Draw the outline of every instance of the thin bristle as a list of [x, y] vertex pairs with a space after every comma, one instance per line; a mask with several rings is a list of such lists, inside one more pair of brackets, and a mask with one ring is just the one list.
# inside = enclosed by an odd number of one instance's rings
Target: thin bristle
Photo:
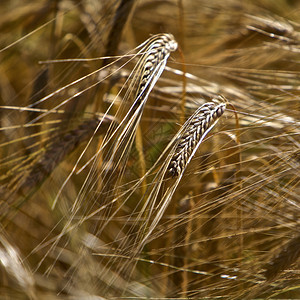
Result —
[[184, 124], [184, 130], [179, 138], [177, 147], [169, 165], [169, 173], [174, 177], [180, 175], [187, 165], [187, 161], [203, 135], [207, 130], [217, 119], [221, 117], [225, 110], [226, 106], [224, 103], [218, 104], [212, 102], [208, 102], [203, 105], [197, 109], [190, 119]]

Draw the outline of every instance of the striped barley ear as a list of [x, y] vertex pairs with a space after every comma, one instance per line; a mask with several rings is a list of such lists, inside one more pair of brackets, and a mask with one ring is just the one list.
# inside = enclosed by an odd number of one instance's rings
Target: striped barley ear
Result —
[[178, 138], [177, 145], [175, 152], [172, 157], [168, 169], [172, 177], [179, 176], [183, 171], [186, 167], [193, 153], [198, 147], [199, 142], [201, 141], [204, 134], [209, 130], [210, 130], [216, 120], [221, 117], [224, 112], [226, 107], [225, 103], [209, 102], [204, 104], [195, 111], [193, 115], [189, 118], [183, 126], [182, 133]]
[[145, 101], [149, 93], [153, 87], [163, 71], [170, 53], [176, 50], [178, 45], [174, 38], [173, 34], [159, 34], [153, 36], [146, 41], [140, 46], [143, 46], [139, 53], [142, 54], [136, 67], [133, 80], [136, 85], [135, 101], [135, 105], [139, 105], [141, 103]]

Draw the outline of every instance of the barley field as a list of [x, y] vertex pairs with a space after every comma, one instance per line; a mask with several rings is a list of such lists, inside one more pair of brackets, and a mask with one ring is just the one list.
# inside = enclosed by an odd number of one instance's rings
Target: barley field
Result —
[[300, 8], [300, 1], [294, 0], [77, 0], [1, 0], [0, 5], [0, 269], [0, 299], [58, 300], [64, 299], [300, 299]]

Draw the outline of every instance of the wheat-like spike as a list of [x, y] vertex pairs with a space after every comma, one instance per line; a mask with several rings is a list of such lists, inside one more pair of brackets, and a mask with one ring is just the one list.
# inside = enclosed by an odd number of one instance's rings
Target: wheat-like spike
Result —
[[100, 120], [98, 117], [87, 120], [74, 129], [63, 135], [58, 136], [51, 144], [42, 156], [32, 167], [28, 175], [21, 179], [18, 185], [10, 186], [0, 189], [0, 193], [2, 193], [6, 202], [0, 203], [0, 211], [3, 216], [5, 211], [8, 209], [11, 199], [13, 199], [12, 194], [18, 192], [22, 195], [25, 196], [35, 187], [42, 183], [52, 172], [59, 163], [68, 155], [79, 146], [78, 145], [91, 137], [99, 134], [103, 134], [114, 120], [111, 116], [106, 115], [106, 116], [102, 121], [101, 126], [98, 128]]
[[[135, 79], [137, 82], [137, 86], [136, 93], [135, 97], [136, 105], [139, 105], [145, 97], [145, 92], [148, 86], [149, 86], [150, 91], [154, 85], [164, 69], [167, 60], [171, 52], [176, 50], [178, 45], [174, 38], [173, 34], [159, 34], [150, 38], [145, 45], [139, 52], [143, 54], [138, 63]], [[152, 80], [153, 84], [149, 84]]]
[[178, 139], [178, 143], [168, 168], [170, 173], [173, 177], [180, 175], [185, 167], [190, 156], [204, 133], [224, 112], [226, 107], [225, 103], [218, 104], [214, 102], [208, 102], [199, 107], [195, 112], [184, 125], [184, 128], [181, 135]]
[[273, 257], [266, 267], [265, 276], [267, 280], [271, 280], [273, 279], [283, 271], [289, 267], [294, 263], [295, 263], [300, 256], [300, 235], [297, 235], [297, 236], [291, 239], [277, 255]]
[[59, 136], [46, 151], [40, 160], [33, 166], [31, 171], [21, 188], [27, 189], [32, 187], [43, 181], [44, 178], [51, 174], [51, 173], [57, 165], [81, 143], [89, 138], [93, 135], [97, 134], [103, 134], [108, 127], [112, 123], [112, 118], [107, 115], [99, 129], [100, 130], [95, 131], [100, 121], [98, 118], [94, 118], [87, 120], [74, 129], [62, 136]]

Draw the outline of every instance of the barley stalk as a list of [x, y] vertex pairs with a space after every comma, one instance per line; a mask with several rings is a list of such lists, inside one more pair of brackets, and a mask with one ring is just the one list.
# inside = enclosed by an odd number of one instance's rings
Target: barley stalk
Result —
[[[226, 103], [219, 103], [216, 99], [215, 101], [206, 103], [199, 107], [189, 119], [185, 123], [174, 138], [165, 149], [157, 161], [161, 161], [167, 151], [171, 150], [171, 155], [163, 164], [159, 170], [150, 188], [149, 187], [150, 192], [145, 202], [144, 206], [141, 210], [140, 217], [142, 217], [144, 212], [147, 212], [147, 221], [144, 222], [144, 230], [141, 230], [141, 234], [137, 236], [136, 240], [138, 245], [136, 249], [136, 254], [140, 251], [148, 240], [151, 234], [161, 219], [171, 200], [183, 175], [183, 171], [189, 163], [205, 137], [214, 126], [220, 117], [224, 112], [226, 107]], [[171, 186], [166, 189], [160, 197], [158, 203], [154, 203], [158, 200], [159, 193], [162, 187], [163, 180], [167, 172], [172, 175], [175, 179]], [[150, 220], [149, 216], [153, 216], [153, 221]]]
[[178, 143], [169, 165], [169, 173], [174, 177], [180, 175], [187, 165], [189, 158], [193, 152], [197, 145], [203, 135], [207, 130], [217, 119], [221, 117], [225, 110], [226, 106], [224, 103], [218, 104], [214, 102], [208, 102], [203, 105], [195, 111], [195, 112], [190, 118], [184, 125], [183, 134], [178, 138]]
[[[135, 2], [134, 0], [121, 0], [115, 14], [112, 27], [109, 33], [109, 35], [106, 47], [106, 51], [104, 56], [108, 56], [115, 55], [122, 37], [122, 33], [132, 11], [134, 6]], [[103, 62], [103, 66], [107, 64], [110, 60], [106, 58]]]

